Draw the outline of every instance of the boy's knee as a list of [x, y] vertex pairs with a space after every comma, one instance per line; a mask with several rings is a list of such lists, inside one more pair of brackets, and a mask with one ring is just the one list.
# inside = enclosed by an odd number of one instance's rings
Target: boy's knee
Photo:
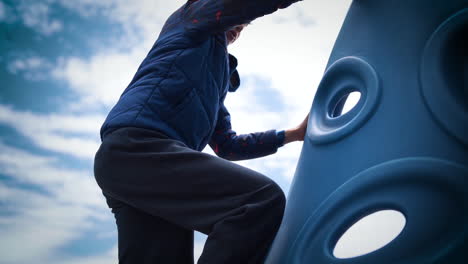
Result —
[[270, 184], [271, 192], [271, 205], [276, 211], [282, 215], [284, 211], [286, 203], [286, 199], [285, 195], [283, 191], [276, 183], [272, 182], [271, 186]]

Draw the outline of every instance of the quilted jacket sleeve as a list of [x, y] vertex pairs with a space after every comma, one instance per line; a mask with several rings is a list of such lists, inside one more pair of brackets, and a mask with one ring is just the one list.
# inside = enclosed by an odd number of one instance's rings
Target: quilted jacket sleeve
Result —
[[247, 23], [257, 18], [274, 12], [279, 9], [285, 8], [296, 2], [301, 1], [302, 0], [190, 0], [187, 4], [184, 10], [184, 15], [187, 32], [191, 32], [193, 36], [204, 37], [217, 33], [226, 31], [234, 26]]
[[224, 104], [219, 108], [218, 119], [214, 133], [209, 143], [210, 146], [217, 155], [228, 160], [240, 160], [251, 159], [269, 155], [275, 153], [279, 147], [283, 145], [284, 137], [284, 131], [278, 132], [275, 130], [269, 130], [264, 132], [260, 132], [238, 135], [231, 129], [230, 115]]

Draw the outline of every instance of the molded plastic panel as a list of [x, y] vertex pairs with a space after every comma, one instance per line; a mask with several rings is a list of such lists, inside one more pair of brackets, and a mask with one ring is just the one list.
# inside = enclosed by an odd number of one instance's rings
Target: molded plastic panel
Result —
[[[282, 224], [271, 247], [265, 263], [270, 264], [340, 263], [347, 264], [417, 264], [422, 263], [463, 264], [468, 262], [468, 0], [413, 0], [409, 1], [389, 0], [355, 0], [350, 7], [311, 107], [307, 132], [288, 197]], [[332, 253], [340, 237], [354, 224], [364, 217], [381, 210], [396, 210], [405, 216], [406, 223], [402, 231], [394, 240], [370, 253], [349, 258], [338, 258]], [[355, 107], [341, 115], [346, 96], [352, 92], [358, 92], [362, 95]]]

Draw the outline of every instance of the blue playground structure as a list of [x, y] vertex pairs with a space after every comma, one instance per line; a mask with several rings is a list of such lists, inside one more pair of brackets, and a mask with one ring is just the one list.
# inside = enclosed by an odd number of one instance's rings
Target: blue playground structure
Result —
[[[310, 113], [307, 134], [290, 191], [283, 222], [265, 263], [270, 264], [328, 264], [332, 263], [355, 264], [412, 264], [439, 263], [447, 264], [468, 263], [468, 19], [468, 0], [354, 0], [350, 8], [329, 60], [328, 66], [316, 93]], [[364, 217], [383, 210], [394, 210], [404, 216], [405, 223], [399, 234], [388, 244], [367, 254], [347, 258], [337, 257], [334, 253], [335, 246], [346, 230]], [[346, 113], [341, 113], [347, 98], [351, 92], [361, 93], [357, 105]]]

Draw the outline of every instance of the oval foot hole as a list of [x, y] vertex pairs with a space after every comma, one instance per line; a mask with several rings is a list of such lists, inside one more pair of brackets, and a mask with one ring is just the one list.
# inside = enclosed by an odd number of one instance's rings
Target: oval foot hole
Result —
[[358, 103], [361, 97], [361, 93], [358, 91], [354, 91], [342, 97], [338, 102], [333, 108], [330, 115], [332, 118], [338, 117], [347, 113], [355, 107]]
[[406, 218], [401, 212], [393, 210], [382, 210], [363, 217], [353, 225], [346, 230], [338, 240], [333, 250], [333, 254], [336, 258], [343, 259], [351, 258], [361, 256], [375, 251], [385, 246], [395, 239], [402, 231], [406, 223]]

